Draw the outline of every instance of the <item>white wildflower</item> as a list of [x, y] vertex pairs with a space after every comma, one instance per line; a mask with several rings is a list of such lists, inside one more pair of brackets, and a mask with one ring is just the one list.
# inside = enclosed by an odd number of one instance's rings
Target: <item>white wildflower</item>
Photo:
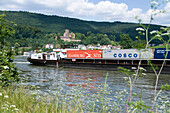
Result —
[[140, 70], [146, 71], [147, 70], [142, 67], [140, 67]]
[[158, 2], [154, 1], [150, 2], [151, 4], [158, 5]]
[[133, 70], [137, 69], [135, 68], [137, 67], [132, 67]]
[[163, 100], [160, 98], [158, 98], [158, 100]]
[[112, 107], [112, 105], [110, 104], [107, 106]]
[[163, 27], [161, 27], [159, 28], [165, 30], [167, 28]]
[[150, 32], [150, 34], [154, 34], [158, 32], [158, 30], [154, 30]]
[[0, 93], [0, 96], [2, 96], [2, 93]]
[[166, 101], [165, 102], [165, 103], [169, 103], [169, 100], [168, 100]]
[[128, 77], [122, 77], [126, 80], [128, 80]]
[[2, 107], [1, 109], [6, 109], [6, 107]]
[[3, 96], [6, 98], [9, 98], [9, 96], [7, 95]]
[[165, 104], [164, 104], [159, 108], [161, 109], [165, 109]]
[[134, 76], [136, 76], [136, 72], [135, 74], [131, 74]]
[[10, 107], [15, 107], [13, 108], [17, 107], [15, 105], [11, 105]]
[[142, 75], [146, 76], [146, 73], [142, 73]]
[[93, 79], [88, 78], [88, 81], [91, 81]]
[[170, 33], [165, 33], [161, 34], [162, 36], [169, 35], [170, 35]]
[[158, 34], [157, 36], [156, 34], [156, 37], [160, 37], [162, 36]]
[[136, 31], [146, 31], [142, 28], [136, 28]]
[[8, 104], [5, 104], [2, 106], [9, 107]]
[[16, 108], [13, 110], [17, 111], [20, 110]]
[[9, 69], [9, 67], [8, 66], [4, 66], [4, 69]]

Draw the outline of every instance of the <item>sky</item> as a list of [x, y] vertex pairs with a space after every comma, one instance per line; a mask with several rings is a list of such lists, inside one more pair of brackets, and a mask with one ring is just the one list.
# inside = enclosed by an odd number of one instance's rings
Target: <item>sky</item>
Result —
[[[140, 20], [141, 18], [143, 23], [149, 23], [152, 11], [150, 7], [152, 5], [158, 6], [157, 5], [158, 2], [159, 4], [164, 0], [160, 0], [157, 2], [152, 2], [152, 0], [0, 0], [0, 10], [15, 11], [27, 11], [31, 12], [44, 14], [49, 15], [54, 15], [73, 18], [90, 21], [107, 22], [121, 21], [122, 22], [133, 22], [137, 23], [138, 22], [135, 18], [137, 15]], [[169, 26], [170, 24], [170, 1], [159, 6], [157, 12], [158, 12], [165, 9], [166, 13], [162, 13], [154, 16], [154, 20], [153, 20], [152, 24], [165, 25]]]

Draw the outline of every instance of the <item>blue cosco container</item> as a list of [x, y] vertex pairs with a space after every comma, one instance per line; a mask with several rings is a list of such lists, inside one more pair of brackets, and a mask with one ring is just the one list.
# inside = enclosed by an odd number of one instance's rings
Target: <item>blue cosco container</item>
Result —
[[170, 59], [170, 51], [169, 51], [164, 48], [157, 48], [159, 49], [155, 49], [154, 54], [154, 58], [157, 59], [164, 59], [167, 51], [168, 53], [166, 59]]

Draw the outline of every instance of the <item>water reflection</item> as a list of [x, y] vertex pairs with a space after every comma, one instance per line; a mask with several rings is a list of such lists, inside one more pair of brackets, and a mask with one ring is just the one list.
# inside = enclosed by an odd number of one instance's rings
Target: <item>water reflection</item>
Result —
[[78, 71], [72, 70], [71, 71], [67, 71], [66, 73], [66, 77], [67, 81], [66, 86], [70, 86], [70, 87], [74, 86], [78, 86], [82, 88], [87, 89], [92, 91], [97, 90], [98, 86], [100, 86], [102, 83], [103, 75], [99, 73], [93, 72], [81, 71], [81, 72], [77, 70]]

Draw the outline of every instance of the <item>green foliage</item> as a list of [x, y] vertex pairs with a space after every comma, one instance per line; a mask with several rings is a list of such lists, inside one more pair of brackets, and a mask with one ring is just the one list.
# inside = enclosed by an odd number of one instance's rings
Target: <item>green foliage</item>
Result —
[[130, 102], [129, 105], [132, 109], [131, 108], [132, 113], [136, 112], [135, 113], [147, 111], [149, 111], [147, 110], [152, 108], [148, 106], [147, 107], [144, 103], [146, 102], [140, 100], [135, 102]]
[[122, 67], [118, 67], [119, 71], [120, 72], [121, 72], [127, 75], [131, 75], [132, 74], [130, 69], [127, 69]]
[[19, 72], [18, 74], [17, 69], [12, 62], [13, 56], [13, 54], [11, 50], [8, 46], [6, 42], [6, 39], [10, 38], [14, 32], [14, 29], [13, 31], [11, 23], [13, 24], [13, 23], [8, 21], [9, 20], [4, 19], [5, 15], [5, 14], [1, 15], [0, 16], [0, 38], [1, 36], [0, 45], [0, 85], [3, 86], [7, 86], [14, 82], [19, 81], [19, 76], [18, 78]]
[[5, 19], [4, 19], [6, 15], [3, 13], [4, 14], [0, 15], [0, 48], [2, 48], [6, 43], [6, 41], [4, 41], [10, 37], [12, 37], [15, 31], [14, 31], [12, 26], [14, 23]]
[[14, 82], [20, 81], [19, 80], [19, 73], [17, 72], [17, 68], [15, 66], [12, 62], [13, 56], [11, 56], [11, 53], [5, 49], [1, 49], [3, 50], [0, 50], [0, 85], [3, 86], [7, 86]]
[[133, 42], [133, 47], [137, 49], [145, 49], [146, 45], [146, 41], [144, 40], [138, 39], [138, 40]]
[[166, 84], [164, 85], [166, 86], [161, 86], [161, 89], [164, 90], [170, 90], [170, 85]]
[[131, 38], [130, 38], [128, 34], [121, 34], [120, 36], [120, 40], [119, 44], [121, 45], [123, 49], [127, 49], [132, 48], [133, 44], [133, 42]]
[[[109, 37], [102, 39], [106, 42], [103, 44], [107, 44], [108, 38], [112, 41], [118, 41], [121, 39], [117, 37], [121, 34], [129, 34], [129, 35], [134, 42], [136, 40], [135, 36], [136, 37], [138, 33], [135, 29], [141, 24], [130, 23], [116, 22], [111, 23], [107, 22], [94, 22], [84, 21], [76, 19], [63, 17], [53, 16], [49, 16], [41, 14], [32, 13], [26, 12], [7, 11], [6, 13], [7, 17], [5, 17], [9, 20], [13, 21], [18, 25], [15, 27], [16, 33], [14, 37], [16, 38], [14, 39], [18, 39], [13, 45], [18, 41], [20, 41], [19, 43], [22, 47], [27, 46], [27, 43], [31, 44], [31, 40], [30, 43], [28, 40], [37, 39], [39, 42], [39, 38], [44, 40], [44, 39], [43, 37], [47, 34], [56, 33], [58, 37], [59, 36], [64, 33], [65, 29], [68, 29], [74, 33], [82, 33], [78, 35], [76, 34], [76, 39], [80, 39], [85, 41], [82, 42], [85, 44], [94, 44], [98, 43], [103, 42], [101, 38], [102, 36], [97, 35], [98, 34], [107, 34], [108, 36]], [[161, 26], [155, 25], [151, 25], [150, 30], [154, 30], [152, 29], [159, 30]], [[88, 43], [87, 39], [90, 39], [93, 42], [89, 43]], [[96, 37], [92, 37], [94, 35], [89, 35], [91, 34], [96, 34], [96, 35]], [[160, 43], [160, 41], [156, 41], [152, 43]], [[84, 36], [88, 37], [89, 36], [91, 36], [90, 37], [86, 39], [84, 39], [85, 37]], [[144, 36], [140, 38], [144, 41]], [[26, 42], [25, 38], [29, 38]], [[46, 43], [48, 39], [45, 39]], [[40, 45], [43, 46], [42, 42]]]
[[18, 50], [18, 49], [20, 45], [17, 43], [15, 43], [14, 47], [16, 55], [19, 55]]

